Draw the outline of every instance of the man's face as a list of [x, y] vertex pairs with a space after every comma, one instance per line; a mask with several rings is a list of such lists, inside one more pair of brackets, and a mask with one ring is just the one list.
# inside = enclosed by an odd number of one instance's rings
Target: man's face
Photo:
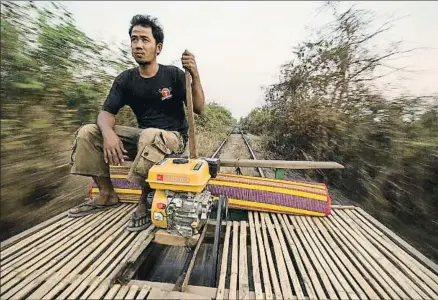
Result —
[[150, 63], [155, 59], [157, 54], [161, 51], [162, 43], [157, 45], [152, 33], [152, 29], [149, 27], [138, 26], [134, 26], [132, 30], [131, 37], [131, 46], [132, 54], [137, 63], [141, 65]]

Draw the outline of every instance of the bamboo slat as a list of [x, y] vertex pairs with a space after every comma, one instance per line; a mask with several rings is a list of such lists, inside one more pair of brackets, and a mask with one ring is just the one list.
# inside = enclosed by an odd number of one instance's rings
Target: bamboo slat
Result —
[[155, 230], [153, 226], [142, 232], [127, 232], [125, 228], [135, 204], [122, 204], [119, 208], [76, 219], [58, 217], [34, 230], [12, 239], [0, 253], [5, 259], [1, 265], [1, 299], [29, 298], [34, 299], [148, 299], [164, 297], [170, 299], [210, 299], [214, 295], [216, 299], [378, 299], [438, 299], [438, 277], [436, 265], [386, 229], [366, 213], [354, 207], [334, 207], [331, 215], [327, 217], [316, 217], [254, 212], [248, 212], [248, 221], [227, 221], [223, 223], [226, 228], [222, 248], [218, 286], [213, 288], [190, 286], [186, 277], [187, 292], [176, 292], [163, 286], [153, 285], [137, 280], [124, 285], [116, 280], [127, 264], [131, 264], [152, 241]]

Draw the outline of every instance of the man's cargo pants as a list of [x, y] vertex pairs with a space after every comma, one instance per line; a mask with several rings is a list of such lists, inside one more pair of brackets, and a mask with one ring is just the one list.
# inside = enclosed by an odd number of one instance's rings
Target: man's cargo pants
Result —
[[[155, 163], [163, 159], [166, 155], [183, 153], [185, 147], [183, 139], [179, 132], [152, 128], [143, 129], [116, 125], [115, 132], [119, 137], [128, 153], [126, 155], [133, 160], [127, 179], [131, 182], [139, 185], [145, 187], [146, 183], [145, 180], [149, 170]], [[79, 128], [75, 135], [71, 158], [72, 165], [71, 174], [98, 177], [110, 177], [109, 165], [104, 160], [103, 138], [101, 132], [97, 125], [93, 124], [88, 124]]]

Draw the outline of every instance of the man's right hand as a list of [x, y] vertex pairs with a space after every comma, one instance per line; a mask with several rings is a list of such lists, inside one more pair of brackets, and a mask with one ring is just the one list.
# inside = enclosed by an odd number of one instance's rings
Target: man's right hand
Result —
[[109, 130], [103, 134], [104, 156], [105, 162], [111, 165], [119, 165], [124, 162], [124, 157], [127, 157], [123, 154], [127, 154], [127, 152], [124, 148], [122, 142], [115, 132], [114, 130]]

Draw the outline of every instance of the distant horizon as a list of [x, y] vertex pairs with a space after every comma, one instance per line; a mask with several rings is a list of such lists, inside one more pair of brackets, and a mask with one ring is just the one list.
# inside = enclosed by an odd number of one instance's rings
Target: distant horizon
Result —
[[[195, 54], [207, 101], [217, 103], [229, 109], [236, 120], [248, 115], [253, 108], [260, 107], [264, 102], [263, 87], [279, 82], [281, 66], [295, 58], [291, 50], [309, 37], [309, 30], [324, 24], [333, 18], [329, 14], [318, 12], [321, 2], [273, 2], [269, 5], [265, 2], [124, 2], [111, 1], [102, 6], [102, 2], [89, 1], [61, 2], [72, 14], [77, 27], [94, 40], [112, 44], [129, 44], [128, 31], [130, 19], [136, 14], [143, 13], [155, 16], [163, 26], [165, 35], [163, 51], [158, 58], [158, 62], [165, 65], [174, 64], [181, 68], [180, 58], [183, 51], [187, 48]], [[395, 86], [384, 94], [392, 96], [404, 93], [421, 96], [438, 93], [438, 58], [438, 40], [434, 31], [438, 26], [438, 19], [432, 14], [438, 10], [438, 2], [379, 2], [341, 2], [345, 6], [354, 3], [359, 7], [373, 10], [379, 16], [374, 25], [379, 26], [390, 18], [406, 16], [397, 22], [389, 34], [383, 35], [379, 40], [383, 42], [402, 40], [406, 48], [422, 47], [428, 49], [408, 54], [405, 58], [398, 60], [397, 67], [409, 66], [417, 72], [392, 75], [380, 82], [379, 86], [388, 87], [390, 83]], [[201, 9], [202, 15], [196, 12]]]

